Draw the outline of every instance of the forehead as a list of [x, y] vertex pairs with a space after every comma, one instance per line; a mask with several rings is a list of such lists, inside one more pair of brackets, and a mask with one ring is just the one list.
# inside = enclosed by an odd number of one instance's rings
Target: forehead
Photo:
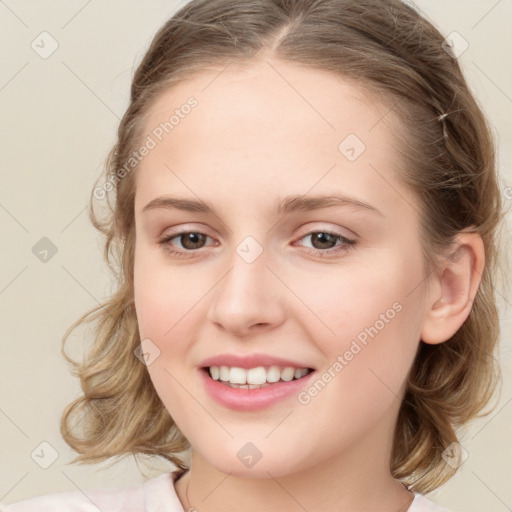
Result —
[[[245, 128], [250, 125], [258, 129], [263, 125], [283, 129], [297, 127], [296, 123], [309, 123], [309, 128], [303, 133], [311, 135], [315, 133], [343, 131], [350, 127], [362, 135], [367, 131], [371, 131], [389, 112], [388, 106], [359, 81], [346, 78], [329, 71], [274, 59], [269, 59], [245, 63], [228, 63], [223, 66], [207, 69], [171, 86], [155, 100], [146, 117], [145, 132], [156, 126], [163, 120], [169, 118], [169, 113], [183, 105], [190, 96], [194, 96], [201, 106], [193, 115], [203, 121], [215, 121], [218, 132], [225, 128], [233, 132], [233, 123], [240, 123]], [[195, 130], [201, 129], [196, 125]]]
[[[177, 183], [176, 175], [182, 176], [190, 189], [205, 192], [204, 185], [238, 184], [240, 193], [269, 195], [268, 183], [278, 193], [285, 190], [289, 193], [306, 194], [311, 187], [316, 187], [315, 192], [323, 192], [322, 187], [336, 187], [339, 192], [348, 186], [354, 194], [376, 199], [384, 183], [377, 171], [388, 174], [399, 166], [393, 115], [388, 106], [356, 82], [347, 80], [331, 72], [276, 60], [268, 59], [241, 66], [233, 63], [204, 71], [169, 88], [156, 99], [145, 119], [143, 137], [155, 138], [156, 146], [140, 163], [137, 181], [138, 194], [149, 198], [171, 182], [185, 192], [184, 183]], [[168, 133], [162, 129], [174, 113], [176, 121]], [[182, 109], [192, 96], [196, 102], [195, 108]], [[396, 200], [396, 191], [389, 190], [388, 201]]]

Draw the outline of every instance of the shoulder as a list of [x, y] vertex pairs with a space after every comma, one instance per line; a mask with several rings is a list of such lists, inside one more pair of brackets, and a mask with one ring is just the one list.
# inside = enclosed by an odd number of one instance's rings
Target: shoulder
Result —
[[41, 511], [64, 512], [97, 512], [101, 511], [108, 512], [115, 512], [125, 510], [133, 512], [137, 511], [144, 512], [144, 500], [141, 483], [118, 489], [101, 490], [96, 489], [49, 494], [28, 499], [5, 506], [0, 510], [2, 512], [37, 512]]
[[8, 505], [0, 505], [0, 512], [40, 512], [45, 511], [60, 512], [149, 512], [161, 510], [163, 505], [170, 512], [182, 512], [182, 508], [174, 489], [170, 474], [164, 474], [143, 483], [134, 484], [118, 489], [101, 490], [96, 489], [49, 494], [21, 501]]
[[430, 500], [425, 496], [415, 492], [415, 497], [412, 503], [407, 512], [454, 512], [436, 504]]

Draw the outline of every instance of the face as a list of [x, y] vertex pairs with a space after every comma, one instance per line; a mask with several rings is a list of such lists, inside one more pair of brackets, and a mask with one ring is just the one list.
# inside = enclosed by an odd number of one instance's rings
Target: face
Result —
[[[282, 475], [312, 466], [337, 455], [360, 457], [364, 450], [389, 449], [406, 378], [418, 347], [424, 311], [425, 272], [420, 243], [418, 201], [398, 180], [399, 159], [389, 109], [353, 84], [333, 74], [271, 59], [245, 66], [205, 72], [174, 87], [158, 98], [146, 119], [143, 139], [148, 147], [136, 173], [135, 303], [141, 338], [150, 350], [148, 370], [159, 397], [195, 451], [205, 462], [228, 474], [252, 476]], [[259, 389], [235, 388], [211, 377], [206, 368], [210, 367], [215, 378], [267, 383]], [[343, 198], [321, 203], [319, 197]]]

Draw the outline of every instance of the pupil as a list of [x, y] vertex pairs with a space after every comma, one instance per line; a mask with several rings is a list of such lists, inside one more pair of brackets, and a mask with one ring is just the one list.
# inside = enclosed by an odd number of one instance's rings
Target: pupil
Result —
[[[187, 235], [183, 235], [184, 240], [184, 244], [182, 240], [182, 245], [187, 248], [192, 249], [198, 248], [196, 246], [196, 245], [200, 244], [204, 235], [197, 233], [188, 233]], [[191, 248], [189, 245], [190, 243], [192, 246]]]
[[[329, 246], [329, 241], [322, 241], [322, 238], [326, 238], [333, 237], [333, 238], [334, 239], [333, 235], [326, 233], [318, 233], [313, 235], [312, 239], [318, 241], [320, 238], [320, 244], [325, 243]], [[332, 240], [331, 242], [331, 246], [332, 248], [332, 241], [334, 241], [335, 243], [335, 240]], [[324, 248], [326, 247], [321, 247]]]

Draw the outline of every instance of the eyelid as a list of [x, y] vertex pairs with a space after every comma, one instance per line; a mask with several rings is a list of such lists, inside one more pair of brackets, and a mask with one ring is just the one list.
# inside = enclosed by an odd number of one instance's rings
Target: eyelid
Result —
[[[341, 226], [337, 226], [333, 227], [327, 226], [321, 222], [315, 223], [308, 223], [307, 226], [300, 230], [299, 238], [303, 238], [303, 237], [312, 233], [323, 232], [329, 233], [349, 239], [355, 239], [360, 237], [353, 231], [348, 229]], [[310, 224], [314, 224], [313, 226]]]
[[208, 233], [211, 229], [203, 225], [191, 224], [179, 224], [168, 228], [164, 232], [165, 234], [160, 235], [159, 238], [165, 238], [174, 235], [193, 232], [196, 233], [200, 233], [209, 236], [210, 238], [214, 238]]
[[[293, 244], [294, 246], [303, 239], [318, 233], [327, 234], [334, 237], [338, 243], [332, 248], [320, 249], [305, 247], [305, 252], [314, 256], [320, 256], [323, 258], [334, 258], [342, 255], [355, 248], [358, 243], [358, 241], [352, 237], [348, 237], [334, 230], [318, 228], [316, 229], [312, 228], [307, 231], [297, 238]], [[158, 240], [158, 244], [163, 247], [163, 250], [173, 256], [181, 258], [193, 258], [202, 254], [208, 246], [190, 250], [177, 248], [171, 244], [171, 239], [178, 238], [185, 234], [194, 233], [202, 235], [213, 240], [207, 233], [189, 228], [183, 227], [176, 231], [162, 235]], [[218, 246], [216, 241], [209, 245]]]
[[[343, 237], [351, 240], [359, 237], [354, 231], [339, 227], [333, 228], [322, 226], [309, 226], [301, 229], [299, 234], [295, 240], [299, 240], [310, 234], [320, 232], [329, 233], [335, 236]], [[207, 233], [208, 228], [202, 226], [197, 229], [197, 224], [179, 224], [171, 228], [163, 234], [158, 237], [161, 240], [176, 235], [193, 232], [203, 234], [210, 238], [215, 238]], [[345, 233], [337, 231], [343, 229], [347, 232]]]

